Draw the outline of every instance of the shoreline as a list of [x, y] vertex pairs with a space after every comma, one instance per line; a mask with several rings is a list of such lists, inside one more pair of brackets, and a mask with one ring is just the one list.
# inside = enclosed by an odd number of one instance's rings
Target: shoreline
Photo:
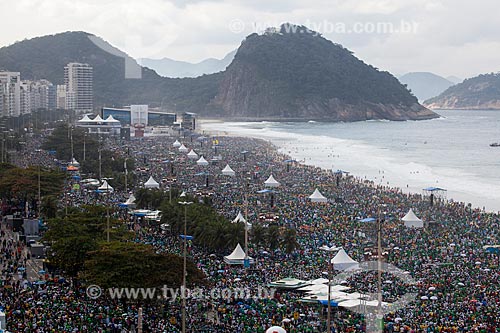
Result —
[[[284, 154], [289, 157], [295, 159], [301, 164], [317, 167], [327, 171], [333, 171], [331, 167], [326, 167], [320, 163], [311, 159], [298, 159], [289, 152], [285, 144], [281, 146], [273, 141], [285, 141], [277, 138], [274, 140], [265, 136], [250, 135], [243, 133], [236, 133], [231, 130], [216, 130], [203, 128], [203, 124], [216, 124], [229, 123], [232, 121], [212, 120], [214, 119], [206, 121], [204, 120], [199, 122], [199, 130], [205, 134], [217, 136], [222, 136], [248, 138], [261, 139], [273, 145], [278, 153]], [[376, 177], [370, 177], [357, 173], [350, 173], [350, 175], [360, 180], [371, 181], [375, 186], [380, 185], [396, 191], [409, 195], [422, 195], [423, 190], [414, 185], [405, 187], [400, 184], [394, 184], [394, 178], [398, 178], [395, 175], [385, 174], [383, 169], [381, 174], [379, 170], [380, 178]], [[489, 213], [500, 214], [500, 208], [486, 208], [486, 205], [477, 202], [472, 203], [475, 199], [479, 199], [465, 192], [455, 190], [450, 192], [462, 193], [464, 197], [469, 197], [469, 199], [457, 199], [456, 196], [453, 197], [446, 194], [444, 200], [448, 202], [452, 202], [462, 204], [466, 206], [470, 205], [473, 209], [476, 208]], [[390, 178], [392, 178], [390, 184], [389, 182], [385, 183]], [[382, 183], [382, 179], [384, 179], [384, 183]]]

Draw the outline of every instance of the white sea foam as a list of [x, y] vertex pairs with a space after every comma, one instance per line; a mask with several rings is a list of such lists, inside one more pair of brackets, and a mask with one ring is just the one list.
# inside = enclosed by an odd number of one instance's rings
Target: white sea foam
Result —
[[[460, 201], [470, 202], [475, 206], [484, 207], [488, 210], [500, 211], [500, 178], [493, 179], [480, 174], [476, 174], [462, 167], [460, 163], [451, 162], [444, 160], [431, 166], [427, 163], [420, 160], [417, 149], [430, 149], [426, 143], [411, 144], [412, 148], [404, 150], [396, 150], [390, 147], [378, 146], [366, 140], [355, 140], [336, 137], [334, 129], [328, 131], [329, 135], [324, 135], [325, 130], [330, 125], [311, 123], [285, 123], [263, 122], [259, 123], [211, 123], [203, 125], [203, 129], [213, 132], [225, 132], [230, 134], [267, 139], [279, 147], [280, 152], [285, 153], [302, 162], [328, 169], [340, 169], [349, 171], [355, 176], [372, 180], [377, 184], [389, 185], [399, 187], [404, 191], [421, 193], [423, 188], [430, 186], [442, 187], [447, 189], [447, 197]], [[297, 128], [304, 129], [311, 128], [300, 134]], [[378, 125], [371, 121], [371, 125]], [[323, 131], [317, 129], [322, 127]]]

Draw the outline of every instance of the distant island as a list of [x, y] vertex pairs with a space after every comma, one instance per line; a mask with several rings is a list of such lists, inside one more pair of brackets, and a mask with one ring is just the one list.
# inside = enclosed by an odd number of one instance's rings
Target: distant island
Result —
[[500, 109], [500, 73], [492, 73], [488, 74], [484, 74], [471, 78], [467, 79], [460, 83], [449, 88], [438, 96], [429, 99], [424, 102], [424, 105], [430, 108], [435, 109]]
[[148, 68], [141, 68], [142, 79], [126, 79], [124, 75], [125, 61], [134, 61], [124, 53], [101, 40], [104, 44], [117, 51], [110, 54], [90, 40], [91, 34], [83, 32], [71, 32], [25, 40], [0, 49], [0, 68], [22, 72], [25, 78], [45, 78], [56, 84], [63, 83], [63, 67], [70, 62], [89, 63], [94, 69], [94, 105], [110, 105], [147, 104], [161, 107], [169, 111], [198, 113], [201, 117], [234, 120], [248, 119], [273, 120], [357, 121], [375, 119], [402, 120], [416, 120], [436, 118], [437, 114], [419, 104], [417, 99], [392, 75], [367, 64], [355, 57], [351, 51], [324, 38], [318, 33], [301, 26], [285, 24], [278, 28], [271, 28], [262, 34], [251, 34], [241, 44], [226, 71], [194, 78], [165, 78]]

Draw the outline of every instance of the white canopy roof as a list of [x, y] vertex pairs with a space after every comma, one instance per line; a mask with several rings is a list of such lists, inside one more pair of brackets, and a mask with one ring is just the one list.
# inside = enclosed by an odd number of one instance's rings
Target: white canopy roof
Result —
[[147, 182], [144, 183], [144, 187], [147, 188], [159, 188], [159, 184], [151, 175]]
[[233, 169], [232, 171], [232, 168], [227, 164], [223, 170], [222, 169], [222, 174], [224, 175], [231, 176], [235, 176], [235, 173]]
[[[246, 256], [244, 251], [239, 243], [238, 243], [236, 247], [230, 255], [226, 256], [224, 256], [224, 260], [226, 263], [233, 264], [243, 264]], [[248, 258], [251, 264], [253, 262], [253, 258], [249, 257]]]
[[268, 179], [264, 182], [264, 185], [267, 187], [277, 187], [281, 184], [279, 182], [275, 180], [272, 174], [271, 174]]
[[98, 115], [91, 121], [96, 122], [103, 122], [103, 120], [100, 115]]
[[308, 281], [310, 283], [314, 285], [321, 285], [329, 282], [329, 280], [325, 278], [319, 278], [317, 279], [316, 279]]
[[191, 150], [187, 155], [189, 159], [196, 159], [198, 158], [198, 154], [192, 149]]
[[423, 226], [423, 221], [415, 215], [415, 214], [411, 208], [410, 209], [406, 215], [402, 218], [402, 222], [403, 221], [405, 226], [408, 227], [422, 228]]
[[335, 269], [340, 270], [347, 270], [354, 269], [359, 267], [357, 262], [350, 257], [345, 251], [342, 247], [335, 256], [331, 261], [331, 262], [334, 266]]
[[129, 205], [135, 204], [136, 197], [135, 199], [135, 197], [132, 193], [129, 198], [128, 198], [124, 204]]
[[110, 186], [106, 180], [104, 180], [102, 184], [98, 189], [98, 190], [105, 191], [113, 192], [114, 188]]
[[114, 116], [110, 115], [104, 120], [104, 122], [108, 122], [108, 123], [112, 122], [115, 123], [119, 123], [119, 121], [112, 117]]
[[240, 211], [237, 216], [232, 222], [233, 223], [245, 223], [245, 227], [249, 230], [252, 228], [252, 224], [246, 221], [246, 220], [241, 213]]
[[323, 203], [328, 201], [328, 199], [324, 196], [322, 195], [320, 191], [316, 188], [314, 192], [309, 196], [309, 198], [311, 201], [312, 202], [321, 202]]
[[83, 115], [85, 116], [81, 119], [77, 121], [79, 122], [88, 122], [93, 121], [87, 116], [89, 115]]
[[274, 326], [270, 327], [270, 328], [266, 330], [266, 333], [287, 333], [287, 331], [283, 328], [279, 326]]
[[196, 163], [199, 165], [203, 166], [207, 166], [209, 163], [209, 162], [205, 160], [203, 156], [201, 156], [199, 160]]
[[242, 223], [246, 222], [246, 220], [243, 216], [241, 212], [239, 212], [237, 216], [232, 222], [233, 223], [237, 223], [244, 222]]
[[73, 157], [71, 162], [70, 164], [74, 166], [78, 166], [81, 164]]
[[183, 144], [178, 148], [179, 152], [180, 152], [184, 153], [189, 151], [187, 147], [186, 148]]
[[177, 140], [171, 145], [175, 148], [179, 148], [181, 145], [181, 143]]

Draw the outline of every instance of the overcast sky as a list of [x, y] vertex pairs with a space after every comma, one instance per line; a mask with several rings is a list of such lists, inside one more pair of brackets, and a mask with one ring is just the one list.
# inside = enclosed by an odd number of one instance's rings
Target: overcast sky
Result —
[[3, 15], [0, 21], [0, 45], [5, 46], [22, 39], [71, 30], [83, 30], [99, 36], [136, 58], [144, 57], [153, 58], [169, 57], [178, 60], [197, 61], [210, 57], [222, 58], [228, 52], [238, 47], [242, 39], [248, 34], [261, 31], [268, 26], [276, 26], [284, 22], [303, 24], [322, 33], [325, 37], [346, 47], [362, 60], [379, 68], [397, 74], [413, 71], [430, 71], [444, 76], [453, 75], [463, 78], [500, 70], [500, 22], [498, 15], [500, 3], [496, 0], [267, 0], [27, 0], [1, 0], [0, 11]]

